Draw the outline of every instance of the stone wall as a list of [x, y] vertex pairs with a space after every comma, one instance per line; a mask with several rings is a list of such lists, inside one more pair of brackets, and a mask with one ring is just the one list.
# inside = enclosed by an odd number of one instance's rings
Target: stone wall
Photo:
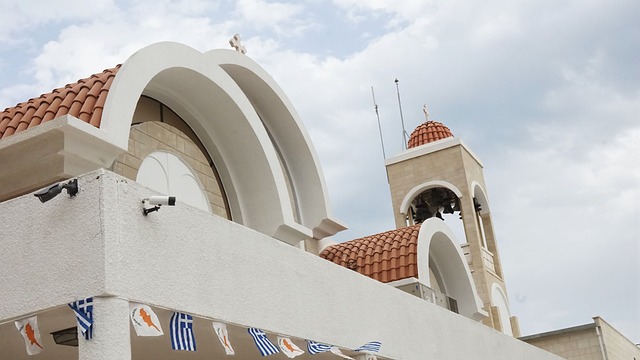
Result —
[[202, 185], [204, 193], [208, 199], [212, 213], [225, 218], [230, 218], [218, 177], [201, 148], [202, 147], [193, 140], [197, 140], [188, 127], [180, 118], [167, 107], [152, 99], [142, 97], [138, 104], [130, 133], [128, 151], [118, 156], [111, 168], [112, 171], [135, 181], [140, 166], [145, 157], [155, 151], [167, 151], [177, 156], [190, 166]]
[[526, 339], [526, 342], [533, 345], [570, 360], [604, 360], [595, 328], [594, 326], [583, 328], [578, 328], [574, 331], [568, 332], [559, 332], [555, 334], [552, 333], [538, 338]]
[[[594, 317], [594, 323], [530, 336], [523, 337], [522, 340], [530, 344], [541, 348], [570, 360], [640, 360], [640, 350], [637, 346], [600, 317]], [[601, 336], [599, 339], [599, 332]]]

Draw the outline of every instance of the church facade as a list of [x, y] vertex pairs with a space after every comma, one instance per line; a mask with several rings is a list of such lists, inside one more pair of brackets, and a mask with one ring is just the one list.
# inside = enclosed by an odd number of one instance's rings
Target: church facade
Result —
[[[202, 53], [177, 43], [160, 43], [141, 49], [121, 65], [0, 112], [0, 210], [4, 220], [1, 227], [0, 282], [3, 291], [0, 314], [0, 358], [26, 359], [25, 341], [13, 322], [37, 316], [42, 350], [39, 359], [209, 359], [225, 356], [225, 348], [216, 336], [215, 324], [225, 324], [238, 360], [263, 357], [247, 329], [260, 329], [274, 342], [282, 336], [306, 351], [300, 358], [330, 359], [339, 356], [330, 350], [313, 355], [305, 345], [313, 341], [334, 348], [355, 359], [558, 359], [553, 355], [517, 340], [517, 320], [510, 313], [479, 159], [458, 139], [447, 136], [419, 143], [387, 162], [397, 230], [341, 244], [330, 244], [330, 237], [346, 227], [333, 217], [322, 172], [310, 139], [296, 111], [274, 80], [257, 64], [241, 52], [218, 50]], [[198, 351], [172, 350], [172, 313], [188, 314]], [[134, 304], [144, 304], [154, 312], [165, 334], [151, 337], [137, 336], [131, 314]], [[92, 338], [85, 341], [69, 303], [92, 298]], [[443, 215], [461, 217], [466, 239], [459, 245]], [[382, 344], [377, 351], [354, 351], [371, 341]], [[65, 343], [55, 336], [68, 329], [72, 339]]]

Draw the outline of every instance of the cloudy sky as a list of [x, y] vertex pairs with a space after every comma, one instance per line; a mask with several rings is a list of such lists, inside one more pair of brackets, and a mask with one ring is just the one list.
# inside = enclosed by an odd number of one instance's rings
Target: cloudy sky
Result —
[[203, 51], [228, 47], [228, 38], [239, 32], [250, 56], [268, 70], [293, 101], [312, 138], [324, 170], [335, 214], [351, 228], [335, 238], [342, 241], [388, 230], [394, 226], [377, 125], [371, 97], [371, 85], [375, 88], [388, 158], [402, 151], [402, 137], [394, 79], [398, 78], [407, 132], [423, 121], [422, 105], [428, 104], [432, 119], [445, 123], [474, 150], [484, 162], [490, 202], [513, 313], [519, 316], [523, 335], [591, 322], [593, 316], [600, 315], [636, 343], [640, 343], [640, 23], [640, 3], [636, 0], [520, 0], [516, 1], [422, 0], [302, 0], [298, 1], [118, 0], [3, 0], [0, 15], [0, 110], [124, 61], [136, 50], [151, 43], [168, 40], [182, 42]]

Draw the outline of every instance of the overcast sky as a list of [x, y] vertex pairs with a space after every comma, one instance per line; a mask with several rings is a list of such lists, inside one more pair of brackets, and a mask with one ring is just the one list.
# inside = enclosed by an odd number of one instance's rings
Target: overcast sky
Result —
[[422, 105], [428, 104], [432, 119], [443, 122], [484, 161], [489, 198], [513, 314], [519, 316], [523, 335], [587, 323], [598, 314], [636, 343], [640, 343], [640, 5], [637, 0], [502, 1], [436, 0], [415, 1], [403, 0], [309, 0], [281, 2], [261, 0], [218, 1], [118, 0], [2, 0], [0, 15], [0, 110], [122, 62], [141, 47], [159, 41], [179, 41], [203, 51], [227, 47], [233, 33], [240, 33], [249, 55], [271, 74], [292, 100], [312, 138], [322, 165], [336, 216], [350, 227], [335, 239], [341, 242], [394, 228], [379, 136], [371, 95], [371, 86], [375, 87], [388, 158], [402, 151], [402, 138], [394, 80], [398, 78], [407, 132], [423, 121]]

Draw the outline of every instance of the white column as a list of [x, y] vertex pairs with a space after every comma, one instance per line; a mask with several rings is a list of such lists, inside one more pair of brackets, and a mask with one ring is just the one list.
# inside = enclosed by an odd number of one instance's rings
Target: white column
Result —
[[111, 297], [94, 297], [93, 302], [93, 338], [87, 341], [80, 334], [78, 341], [78, 360], [131, 360], [130, 328], [129, 321], [129, 303], [127, 300]]

